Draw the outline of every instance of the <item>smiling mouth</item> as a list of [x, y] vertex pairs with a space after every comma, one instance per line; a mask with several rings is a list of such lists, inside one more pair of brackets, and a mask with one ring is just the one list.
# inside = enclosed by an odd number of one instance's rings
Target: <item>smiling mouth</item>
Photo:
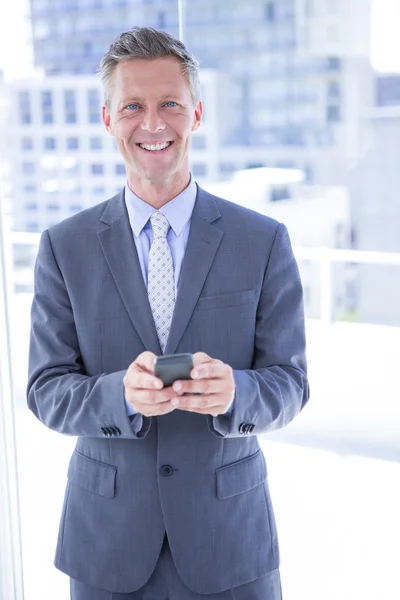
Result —
[[139, 147], [146, 151], [153, 152], [159, 152], [157, 153], [164, 151], [172, 145], [174, 143], [169, 141], [169, 142], [160, 143], [154, 144], [147, 144], [141, 143], [137, 144]]

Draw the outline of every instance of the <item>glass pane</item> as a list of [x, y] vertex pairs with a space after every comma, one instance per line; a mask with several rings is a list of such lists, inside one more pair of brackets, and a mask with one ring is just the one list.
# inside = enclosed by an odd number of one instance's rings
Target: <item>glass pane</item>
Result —
[[[205, 190], [285, 223], [290, 233], [303, 283], [307, 319], [307, 339], [311, 398], [307, 408], [287, 427], [262, 437], [281, 549], [283, 597], [287, 600], [374, 599], [377, 594], [393, 599], [400, 588], [394, 577], [396, 551], [392, 528], [400, 532], [396, 505], [400, 495], [393, 478], [400, 475], [400, 405], [396, 375], [400, 337], [400, 218], [398, 157], [400, 150], [400, 64], [397, 60], [397, 75], [374, 73], [373, 62], [385, 56], [392, 65], [389, 41], [378, 30], [378, 22], [389, 28], [388, 7], [378, 3], [366, 10], [368, 3], [282, 0], [245, 3], [239, 0], [204, 1], [183, 0], [183, 39], [200, 63], [205, 119], [192, 144], [192, 172]], [[384, 523], [379, 525], [373, 515], [384, 507]], [[374, 47], [369, 46], [371, 21]], [[391, 25], [391, 39], [394, 44], [395, 26]], [[399, 11], [392, 17], [400, 25]], [[195, 141], [201, 135], [203, 148]], [[380, 548], [379, 557], [370, 548]]]
[[[116, 160], [112, 138], [105, 133], [101, 118], [102, 90], [96, 72], [100, 58], [113, 39], [131, 23], [154, 25], [162, 20], [162, 9], [155, 14], [153, 7], [144, 3], [120, 2], [51, 2], [47, 0], [32, 0], [30, 20], [25, 14], [9, 19], [11, 8], [0, 22], [0, 70], [5, 68], [0, 77], [0, 189], [7, 195], [0, 205], [6, 214], [6, 224], [0, 223], [0, 244], [7, 240], [12, 276], [9, 283], [11, 297], [7, 319], [11, 340], [14, 401], [5, 384], [8, 358], [4, 342], [3, 313], [4, 307], [3, 264], [0, 260], [0, 458], [0, 600], [68, 600], [70, 580], [53, 566], [57, 536], [67, 478], [68, 463], [77, 439], [56, 434], [37, 420], [26, 406], [28, 356], [34, 265], [41, 232], [57, 221], [105, 200], [121, 190], [125, 171]], [[17, 55], [9, 50], [17, 36], [20, 41], [24, 31], [27, 37], [33, 36], [33, 51], [35, 62], [44, 75], [33, 75], [32, 64], [19, 65], [20, 55], [28, 61], [25, 51]], [[177, 2], [166, 2], [168, 9], [167, 24], [177, 32]], [[12, 487], [12, 461], [17, 459], [20, 504], [18, 512], [17, 486]], [[22, 539], [22, 560], [19, 554], [19, 525]], [[7, 32], [11, 22], [15, 24], [11, 39]], [[87, 78], [75, 80], [70, 77], [77, 73]], [[16, 451], [11, 446], [15, 427]], [[23, 561], [24, 582], [18, 571]], [[65, 76], [65, 82], [50, 74]], [[14, 553], [15, 569], [10, 568]], [[174, 3], [175, 9], [171, 15], [170, 8]], [[96, 151], [97, 163], [91, 151]], [[107, 181], [101, 174], [107, 172]]]
[[[287, 427], [259, 438], [265, 453], [281, 548], [284, 600], [399, 600], [398, 570], [400, 445], [399, 438], [400, 407], [397, 378], [400, 336], [400, 204], [397, 197], [400, 186], [400, 75], [399, 16], [395, 0], [385, 2], [305, 0], [145, 0], [69, 1], [31, 0], [31, 15], [14, 27], [12, 44], [28, 26], [36, 65], [45, 77], [16, 77], [17, 58], [7, 45], [8, 19], [0, 19], [0, 69], [5, 69], [0, 81], [0, 172], [5, 220], [0, 229], [2, 243], [13, 229], [8, 246], [13, 268], [8, 315], [4, 316], [4, 283], [0, 284], [0, 312], [10, 329], [14, 394], [4, 393], [5, 344], [0, 345], [1, 423], [9, 436], [15, 427], [25, 592], [25, 600], [68, 600], [68, 578], [54, 568], [53, 561], [70, 456], [77, 439], [58, 434], [41, 424], [26, 407], [26, 380], [34, 263], [41, 232], [56, 222], [107, 199], [122, 188], [125, 171], [113, 139], [106, 137], [101, 119], [102, 91], [96, 71], [105, 49], [128, 24], [152, 26], [181, 37], [199, 61], [204, 117], [191, 148], [191, 171], [197, 182], [211, 193], [283, 222], [289, 230], [303, 282], [307, 322], [308, 363], [312, 397], [306, 409]], [[14, 489], [11, 543], [0, 535], [1, 557], [15, 555], [18, 575], [18, 538], [16, 493]], [[0, 532], [9, 521], [7, 485], [0, 479]], [[0, 477], [4, 476], [5, 457], [10, 464], [10, 441], [6, 449], [0, 444]], [[21, 593], [7, 590], [5, 600], [20, 599]], [[0, 588], [6, 581], [3, 567]]]

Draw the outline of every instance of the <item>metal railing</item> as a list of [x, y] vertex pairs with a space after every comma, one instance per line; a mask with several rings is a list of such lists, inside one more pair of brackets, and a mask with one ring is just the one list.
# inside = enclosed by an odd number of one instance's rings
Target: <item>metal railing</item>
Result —
[[[331, 324], [334, 317], [334, 306], [333, 265], [340, 263], [351, 265], [355, 264], [359, 265], [363, 264], [389, 266], [390, 265], [400, 266], [400, 253], [396, 253], [340, 249], [333, 249], [325, 247], [294, 247], [294, 251], [296, 258], [299, 262], [310, 261], [317, 263], [319, 266], [319, 310], [320, 320], [326, 324]], [[18, 232], [12, 232], [11, 237], [13, 246], [38, 246], [40, 238], [40, 233]]]
[[382, 265], [387, 266], [391, 265], [400, 266], [400, 253], [338, 249], [332, 249], [324, 247], [295, 247], [294, 252], [298, 261], [314, 261], [319, 263], [320, 279], [320, 318], [323, 323], [331, 324], [333, 319], [333, 283], [332, 268], [335, 263]]

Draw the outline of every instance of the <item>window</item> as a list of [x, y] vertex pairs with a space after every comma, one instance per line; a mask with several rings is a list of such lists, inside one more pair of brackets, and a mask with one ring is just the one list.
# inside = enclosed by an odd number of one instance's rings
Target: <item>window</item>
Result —
[[115, 166], [115, 173], [118, 175], [125, 175], [126, 171], [125, 170], [125, 165], [122, 163], [117, 163]]
[[274, 202], [282, 200], [289, 199], [290, 197], [290, 193], [288, 189], [284, 186], [280, 187], [271, 187], [271, 194], [270, 196], [271, 202]]
[[89, 89], [87, 93], [88, 119], [89, 123], [100, 123], [101, 119], [100, 118], [100, 108], [101, 104], [100, 99], [100, 94], [98, 89]]
[[35, 232], [35, 233], [39, 232], [39, 223], [36, 221], [28, 221], [26, 224], [26, 230], [29, 232]]
[[160, 29], [165, 29], [166, 27], [166, 17], [165, 12], [161, 11], [159, 11], [157, 17], [157, 28]]
[[295, 169], [297, 168], [296, 164], [293, 160], [287, 159], [283, 160], [279, 160], [276, 162], [276, 166], [277, 168], [286, 169]]
[[48, 204], [47, 208], [49, 212], [59, 212], [60, 210], [60, 205], [56, 204]]
[[206, 140], [205, 136], [200, 135], [196, 135], [192, 137], [192, 142], [191, 146], [193, 150], [204, 150], [206, 147]]
[[99, 137], [91, 137], [90, 140], [90, 149], [93, 150], [101, 150], [102, 148], [102, 142], [103, 140]]
[[83, 47], [83, 55], [86, 57], [91, 57], [92, 51], [92, 43], [90, 42], [84, 42]]
[[262, 162], [254, 162], [254, 161], [246, 164], [245, 167], [247, 169], [255, 169], [265, 167], [265, 164]]
[[48, 137], [44, 138], [44, 149], [47, 150], [55, 150], [56, 148], [56, 139], [53, 137]]
[[76, 92], [72, 90], [64, 90], [64, 105], [65, 119], [65, 123], [70, 124], [74, 124], [77, 122], [76, 103]]
[[21, 146], [22, 150], [27, 151], [33, 150], [34, 145], [33, 144], [33, 139], [30, 137], [23, 137], [21, 140]]
[[225, 175], [234, 173], [237, 169], [237, 166], [233, 163], [221, 163], [219, 167], [220, 173]]
[[70, 150], [75, 150], [79, 149], [79, 139], [76, 137], [68, 137], [67, 140], [67, 149]]
[[27, 91], [20, 91], [19, 96], [20, 122], [25, 125], [27, 124], [31, 124], [32, 120], [31, 108], [31, 104], [30, 93]]
[[66, 174], [68, 177], [72, 177], [78, 175], [80, 172], [80, 163], [75, 162], [75, 163], [72, 164], [72, 163], [65, 166], [65, 170]]
[[337, 81], [329, 81], [328, 83], [327, 90], [327, 94], [328, 98], [335, 99], [340, 98], [340, 83]]
[[329, 57], [326, 59], [326, 63], [327, 69], [332, 71], [336, 71], [340, 70], [341, 66], [341, 62], [340, 58], [336, 57]]
[[35, 172], [35, 163], [31, 162], [23, 162], [22, 165], [22, 173], [25, 175], [33, 175]]
[[52, 124], [54, 120], [53, 109], [53, 99], [51, 91], [42, 91], [41, 96], [42, 120], [43, 124]]
[[70, 206], [70, 212], [75, 213], [79, 212], [83, 209], [82, 205], [76, 204]]
[[94, 175], [103, 175], [104, 173], [104, 165], [102, 164], [92, 164], [91, 167], [91, 173]]
[[34, 193], [37, 191], [37, 187], [36, 184], [27, 184], [23, 186], [23, 189], [24, 193]]
[[38, 207], [39, 206], [35, 203], [27, 203], [25, 206], [25, 210], [32, 212], [37, 211]]
[[313, 182], [314, 170], [312, 165], [308, 164], [306, 164], [303, 170], [305, 175], [305, 179], [307, 183], [311, 183]]
[[276, 16], [275, 3], [271, 1], [272, 2], [267, 2], [265, 8], [265, 19], [269, 22], [273, 22], [276, 20]]
[[315, 11], [314, 0], [305, 0], [304, 9], [304, 13], [306, 17], [311, 17], [314, 15]]
[[207, 175], [207, 165], [198, 163], [197, 164], [193, 164], [191, 170], [195, 178], [197, 175], [198, 177]]
[[328, 106], [327, 109], [327, 121], [330, 123], [335, 123], [340, 122], [341, 119], [340, 114], [340, 106], [334, 105], [336, 106]]
[[377, 77], [376, 84], [376, 104], [379, 106], [400, 106], [400, 78], [399, 73], [395, 75], [381, 75]]
[[101, 186], [97, 186], [92, 189], [92, 191], [93, 195], [97, 195], [96, 196], [100, 195], [104, 195], [105, 193], [105, 188]]

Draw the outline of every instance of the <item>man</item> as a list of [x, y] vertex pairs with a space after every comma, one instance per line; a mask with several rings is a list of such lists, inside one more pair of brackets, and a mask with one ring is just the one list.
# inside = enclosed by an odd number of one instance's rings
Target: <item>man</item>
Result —
[[[136, 28], [119, 36], [100, 63], [105, 93], [103, 120], [125, 162], [127, 181], [124, 191], [107, 201], [68, 219], [43, 233], [37, 258], [32, 318], [28, 404], [37, 417], [51, 429], [79, 438], [68, 469], [68, 482], [61, 520], [55, 565], [71, 577], [71, 597], [75, 600], [189, 600], [199, 598], [214, 600], [274, 600], [281, 599], [277, 534], [268, 487], [265, 461], [256, 435], [287, 425], [308, 401], [302, 290], [297, 267], [285, 227], [273, 220], [204, 192], [190, 176], [188, 151], [192, 134], [200, 126], [202, 113], [196, 62], [182, 43], [168, 35], [148, 28]], [[191, 378], [164, 388], [153, 370], [155, 356], [187, 352], [195, 354]]]

